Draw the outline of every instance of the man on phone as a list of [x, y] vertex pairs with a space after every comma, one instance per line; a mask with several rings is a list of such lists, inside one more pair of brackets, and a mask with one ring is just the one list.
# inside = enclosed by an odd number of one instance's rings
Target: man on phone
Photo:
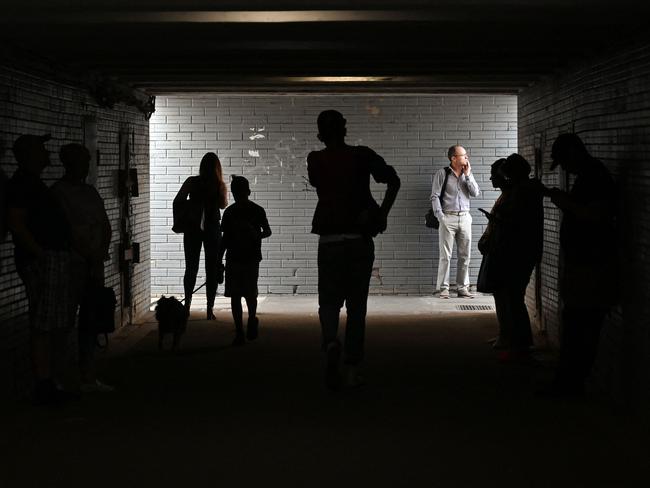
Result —
[[[439, 230], [439, 262], [436, 286], [440, 298], [446, 299], [450, 298], [449, 285], [450, 264], [454, 240], [457, 247], [457, 276], [456, 280], [459, 298], [474, 298], [469, 289], [469, 270], [471, 239], [471, 229], [472, 219], [470, 213], [470, 197], [477, 197], [480, 192], [478, 185], [472, 174], [467, 152], [463, 146], [455, 145], [449, 148], [447, 155], [450, 162], [449, 169], [442, 168], [434, 174], [432, 187], [431, 202], [434, 213], [440, 223]], [[448, 171], [447, 184], [443, 186]]]

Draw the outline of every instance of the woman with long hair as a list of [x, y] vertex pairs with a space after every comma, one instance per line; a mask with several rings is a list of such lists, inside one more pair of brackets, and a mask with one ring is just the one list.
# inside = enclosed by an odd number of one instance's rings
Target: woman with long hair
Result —
[[187, 178], [180, 189], [174, 200], [175, 207], [189, 199], [190, 212], [194, 214], [189, 220], [193, 223], [185, 227], [183, 241], [186, 266], [184, 277], [185, 307], [189, 312], [199, 267], [201, 248], [202, 244], [205, 256], [207, 307], [207, 320], [215, 320], [213, 309], [219, 279], [219, 271], [218, 252], [221, 238], [220, 217], [220, 209], [224, 209], [227, 205], [227, 189], [223, 179], [222, 167], [218, 156], [213, 152], [208, 152], [203, 157], [200, 163], [199, 175]]

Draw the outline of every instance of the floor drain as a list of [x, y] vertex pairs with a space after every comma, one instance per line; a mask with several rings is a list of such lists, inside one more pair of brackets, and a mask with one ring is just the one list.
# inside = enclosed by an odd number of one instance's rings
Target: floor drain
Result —
[[495, 308], [491, 305], [458, 305], [457, 304], [456, 309], [460, 311], [491, 311]]

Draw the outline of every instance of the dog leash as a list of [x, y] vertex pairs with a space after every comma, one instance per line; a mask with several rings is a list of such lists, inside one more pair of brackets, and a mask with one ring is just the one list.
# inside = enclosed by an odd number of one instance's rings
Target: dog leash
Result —
[[[198, 287], [192, 292], [192, 295], [196, 293], [199, 290], [205, 286], [207, 282], [205, 282]], [[179, 301], [182, 303], [185, 301], [185, 298]]]

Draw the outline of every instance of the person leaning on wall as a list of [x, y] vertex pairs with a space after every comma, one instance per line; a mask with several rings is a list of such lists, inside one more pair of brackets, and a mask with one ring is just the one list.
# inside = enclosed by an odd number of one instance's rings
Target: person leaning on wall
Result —
[[[52, 190], [63, 209], [70, 226], [72, 250], [80, 259], [78, 302], [82, 309], [89, 306], [90, 300], [89, 294], [98, 289], [104, 287], [104, 262], [108, 257], [112, 231], [103, 200], [95, 188], [85, 182], [89, 172], [90, 154], [87, 148], [80, 144], [68, 144], [61, 147], [59, 155], [65, 171], [64, 176], [52, 186]], [[81, 391], [86, 393], [93, 392], [112, 392], [114, 388], [98, 380], [95, 371], [95, 354], [97, 334], [92, 323], [84, 318], [89, 316], [81, 311], [79, 315], [78, 336], [79, 365], [81, 377]]]
[[560, 230], [560, 286], [561, 322], [560, 361], [550, 393], [557, 396], [582, 394], [596, 358], [600, 335], [604, 320], [609, 310], [618, 300], [616, 213], [617, 191], [615, 181], [601, 161], [591, 156], [580, 138], [575, 134], [566, 133], [559, 136], [553, 144], [551, 170], [558, 166], [576, 178], [568, 192], [555, 188], [547, 190], [552, 203], [562, 210], [562, 220]]
[[42, 172], [50, 164], [49, 153], [44, 144], [50, 136], [22, 135], [14, 141], [13, 150], [18, 166], [8, 185], [7, 206], [7, 219], [15, 247], [14, 252], [17, 273], [25, 286], [28, 304], [32, 363], [35, 382], [33, 400], [36, 405], [53, 405], [70, 398], [63, 388], [64, 369], [68, 355], [68, 334], [73, 323], [76, 305], [72, 283], [71, 244], [71, 232], [63, 210], [52, 192], [41, 179]]
[[434, 214], [439, 222], [439, 262], [436, 285], [441, 300], [450, 298], [449, 287], [450, 265], [454, 241], [457, 247], [457, 297], [462, 298], [474, 298], [470, 291], [469, 270], [472, 232], [472, 218], [470, 214], [470, 197], [477, 197], [480, 193], [479, 187], [472, 173], [471, 166], [466, 149], [459, 145], [449, 147], [447, 155], [450, 165], [437, 171], [433, 177], [432, 190], [430, 198]]

